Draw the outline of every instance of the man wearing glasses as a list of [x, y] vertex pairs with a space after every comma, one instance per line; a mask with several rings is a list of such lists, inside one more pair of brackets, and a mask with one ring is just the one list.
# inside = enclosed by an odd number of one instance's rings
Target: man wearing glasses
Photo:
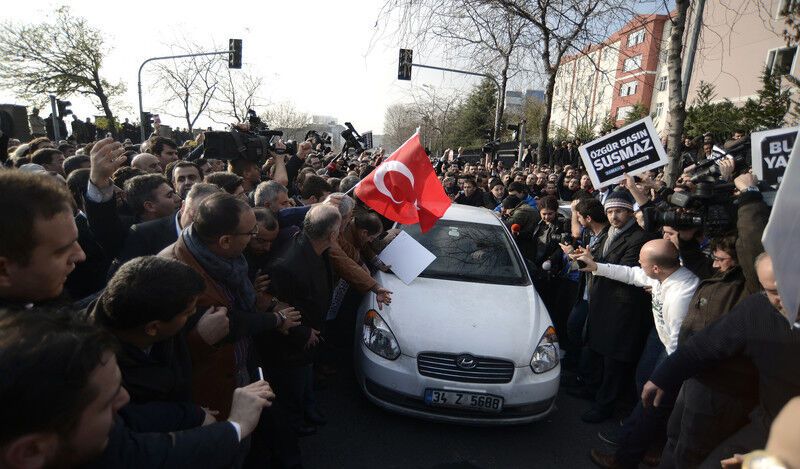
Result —
[[200, 405], [220, 412], [220, 418], [227, 418], [234, 389], [253, 382], [256, 377], [249, 374], [248, 363], [251, 357], [251, 336], [270, 330], [286, 331], [299, 324], [299, 312], [266, 313], [258, 310], [258, 293], [248, 277], [247, 262], [242, 254], [252, 237], [258, 234], [258, 225], [252, 208], [240, 198], [226, 193], [216, 193], [206, 198], [198, 208], [192, 224], [183, 231], [176, 242], [161, 252], [160, 256], [179, 260], [196, 270], [205, 279], [206, 289], [198, 299], [197, 305], [204, 311], [187, 335], [193, 364], [192, 391], [195, 401]]

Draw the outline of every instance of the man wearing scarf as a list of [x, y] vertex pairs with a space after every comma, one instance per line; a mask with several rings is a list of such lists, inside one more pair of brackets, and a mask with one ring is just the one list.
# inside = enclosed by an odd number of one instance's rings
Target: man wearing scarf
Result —
[[[602, 376], [596, 393], [593, 407], [581, 416], [584, 421], [590, 423], [599, 423], [611, 417], [617, 400], [626, 395], [628, 390], [632, 389], [634, 371], [653, 323], [650, 295], [641, 288], [603, 277], [592, 278], [590, 286], [587, 325], [587, 337], [588, 347], [594, 360], [602, 370]], [[604, 207], [610, 226], [600, 249], [600, 262], [634, 267], [638, 265], [640, 248], [652, 237], [638, 226], [634, 217], [632, 196], [627, 191], [614, 191], [606, 197]]]
[[255, 381], [251, 350], [251, 336], [275, 329], [285, 330], [296, 324], [291, 317], [287, 319], [280, 314], [264, 312], [253, 284], [248, 277], [247, 263], [242, 253], [257, 230], [256, 219], [252, 209], [243, 200], [226, 193], [218, 193], [210, 196], [199, 205], [193, 224], [185, 228], [176, 242], [161, 252], [160, 256], [178, 260], [190, 266], [205, 279], [205, 290], [198, 299], [197, 305], [205, 312], [194, 324], [187, 336], [193, 365], [192, 386], [193, 399], [200, 405], [220, 412], [219, 418], [227, 418], [234, 389]]

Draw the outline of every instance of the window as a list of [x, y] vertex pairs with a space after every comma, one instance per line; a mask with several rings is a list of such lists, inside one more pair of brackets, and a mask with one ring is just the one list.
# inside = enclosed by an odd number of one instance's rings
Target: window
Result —
[[623, 68], [623, 72], [628, 72], [637, 69], [641, 69], [642, 59], [642, 55], [637, 55], [639, 56], [632, 57], [625, 60]]
[[668, 84], [668, 78], [667, 76], [663, 76], [658, 78], [657, 89], [659, 91], [663, 91], [667, 90]]
[[663, 111], [664, 103], [662, 102], [658, 102], [655, 109], [654, 114], [655, 117], [659, 117], [662, 115]]
[[778, 11], [778, 17], [787, 16], [792, 13], [793, 9], [796, 8], [798, 0], [780, 0]]
[[766, 67], [774, 74], [781, 75], [789, 74], [791, 72], [797, 53], [797, 46], [793, 47], [769, 50], [768, 54]]
[[418, 225], [407, 225], [400, 227], [436, 256], [435, 260], [421, 273], [420, 277], [446, 279], [459, 281], [514, 285], [525, 285], [529, 283], [513, 243], [504, 232], [502, 226], [447, 220], [441, 220], [426, 233], [421, 233]]
[[636, 93], [638, 82], [636, 81], [633, 81], [622, 84], [620, 88], [620, 96], [628, 96], [633, 95]]
[[633, 106], [622, 106], [617, 109], [616, 118], [617, 121], [624, 120], [633, 108]]
[[628, 35], [628, 45], [629, 47], [637, 45], [643, 42], [645, 37], [645, 29], [640, 29]]

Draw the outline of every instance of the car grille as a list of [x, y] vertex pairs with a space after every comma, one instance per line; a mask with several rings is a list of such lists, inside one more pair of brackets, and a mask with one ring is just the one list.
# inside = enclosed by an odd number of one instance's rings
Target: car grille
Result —
[[470, 369], [463, 369], [456, 364], [457, 358], [463, 355], [442, 353], [426, 352], [419, 354], [417, 358], [418, 370], [421, 375], [429, 377], [458, 382], [494, 384], [511, 382], [514, 372], [514, 365], [511, 361], [482, 357], [472, 357], [477, 363], [475, 367]]

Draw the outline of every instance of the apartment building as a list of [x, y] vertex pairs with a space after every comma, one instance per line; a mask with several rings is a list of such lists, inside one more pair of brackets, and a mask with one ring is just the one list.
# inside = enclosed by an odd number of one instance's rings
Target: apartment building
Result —
[[[668, 123], [669, 103], [667, 59], [671, 26], [668, 15], [639, 15], [602, 43], [588, 47], [580, 53], [564, 58], [557, 74], [550, 128], [552, 135], [562, 128], [573, 134], [580, 125], [590, 125], [597, 131], [604, 119], [610, 116], [619, 126], [635, 104], [642, 104], [653, 118], [656, 129], [665, 135]], [[763, 67], [800, 77], [797, 47], [786, 47], [783, 37], [787, 8], [794, 0], [748, 0], [736, 3], [736, 9], [726, 0], [708, 0], [703, 11], [703, 20], [689, 86], [688, 105], [694, 100], [701, 81], [714, 83], [718, 100], [728, 99], [739, 105], [754, 96], [761, 85], [759, 78]], [[686, 30], [687, 38], [698, 13], [690, 10]]]

